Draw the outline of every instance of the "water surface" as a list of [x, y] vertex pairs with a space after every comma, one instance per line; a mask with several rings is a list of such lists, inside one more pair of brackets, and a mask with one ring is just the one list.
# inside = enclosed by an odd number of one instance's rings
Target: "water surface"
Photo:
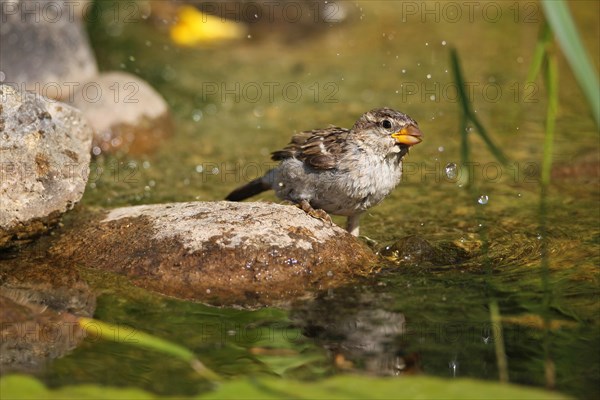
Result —
[[[338, 372], [331, 360], [339, 353], [359, 371], [378, 374], [417, 373], [498, 380], [489, 308], [490, 301], [498, 301], [502, 317], [510, 381], [544, 387], [544, 367], [555, 363], [557, 389], [583, 398], [597, 395], [600, 373], [598, 270], [600, 250], [598, 164], [598, 131], [565, 60], [560, 58], [560, 106], [554, 155], [555, 177], [549, 193], [548, 233], [542, 238], [539, 226], [539, 180], [546, 101], [543, 83], [525, 84], [542, 16], [538, 3], [485, 2], [477, 5], [471, 18], [465, 5], [459, 18], [443, 3], [427, 3], [437, 12], [423, 14], [424, 2], [344, 2], [350, 14], [346, 23], [330, 25], [316, 34], [290, 40], [275, 32], [260, 39], [252, 37], [226, 45], [189, 49], [177, 48], [162, 29], [145, 20], [115, 25], [105, 18], [88, 24], [101, 70], [126, 70], [150, 82], [170, 103], [177, 131], [155, 154], [144, 156], [102, 155], [96, 159], [82, 205], [91, 208], [191, 200], [218, 201], [235, 187], [270, 168], [269, 153], [285, 145], [293, 132], [335, 124], [348, 127], [365, 111], [381, 105], [399, 109], [416, 119], [425, 135], [424, 142], [412, 149], [406, 162], [404, 182], [384, 202], [364, 215], [361, 232], [383, 247], [411, 234], [437, 245], [448, 243], [463, 247], [470, 257], [444, 266], [414, 257], [384, 261], [374, 278], [322, 295], [313, 303], [296, 305], [290, 312], [269, 308], [257, 311], [219, 309], [158, 297], [133, 288], [113, 277], [88, 276], [101, 290], [96, 318], [126, 325], [175, 341], [195, 351], [214, 370], [226, 376], [282, 373], [288, 376], [310, 378]], [[82, 382], [137, 386], [163, 394], [194, 394], [208, 388], [183, 363], [122, 344], [89, 341], [68, 356], [51, 364], [44, 378], [53, 385]], [[471, 133], [473, 182], [469, 191], [445, 172], [449, 162], [459, 164], [459, 110], [449, 64], [449, 47], [455, 47], [460, 55], [476, 112], [511, 161], [506, 167], [498, 163], [475, 134]], [[569, 2], [589, 51], [598, 68], [598, 3]], [[544, 308], [540, 264], [542, 240], [549, 241], [551, 307]], [[295, 355], [275, 361], [255, 354], [254, 348], [291, 349]], [[502, 16], [483, 15], [485, 3], [500, 10]], [[542, 315], [550, 316], [553, 330], [545, 330]], [[271, 194], [263, 194], [258, 200], [276, 200]], [[580, 167], [585, 160], [592, 168]]]

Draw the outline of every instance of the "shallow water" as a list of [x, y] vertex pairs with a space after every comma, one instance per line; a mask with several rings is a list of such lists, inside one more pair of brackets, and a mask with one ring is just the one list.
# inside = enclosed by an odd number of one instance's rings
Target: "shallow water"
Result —
[[[427, 14], [422, 2], [344, 2], [350, 12], [349, 20], [299, 40], [283, 40], [278, 35], [207, 48], [184, 49], [174, 46], [165, 32], [146, 20], [114, 24], [107, 16], [88, 25], [101, 70], [127, 70], [149, 81], [169, 102], [176, 125], [176, 135], [162, 143], [159, 151], [149, 156], [99, 156], [92, 166], [92, 174], [81, 206], [91, 208], [174, 201], [220, 200], [233, 188], [270, 168], [269, 153], [286, 144], [292, 132], [335, 124], [349, 127], [360, 114], [373, 107], [388, 106], [404, 111], [418, 121], [426, 140], [412, 149], [406, 163], [404, 182], [382, 203], [364, 216], [361, 231], [382, 247], [411, 234], [435, 244], [452, 242], [467, 249], [470, 256], [450, 266], [420, 260], [418, 256], [384, 261], [374, 278], [321, 295], [314, 302], [295, 305], [290, 312], [269, 308], [256, 311], [220, 309], [158, 297], [130, 287], [117, 278], [86, 273], [86, 278], [100, 289], [97, 319], [132, 326], [191, 348], [214, 370], [226, 376], [283, 373], [289, 376], [308, 378], [335, 373], [331, 355], [339, 354], [365, 373], [417, 373], [496, 380], [498, 375], [488, 306], [494, 299], [500, 304], [510, 381], [544, 387], [544, 365], [555, 363], [557, 389], [581, 397], [594, 397], [600, 384], [598, 274], [600, 247], [598, 165], [598, 133], [584, 99], [564, 59], [560, 60], [560, 111], [557, 123], [554, 164], [557, 171], [550, 192], [547, 238], [541, 237], [538, 214], [540, 165], [546, 101], [543, 85], [524, 84], [542, 15], [537, 3], [489, 2], [502, 11], [501, 17], [483, 14], [483, 3], [477, 5], [471, 18], [465, 5], [459, 18], [443, 3], [429, 3], [435, 12]], [[164, 394], [194, 394], [208, 388], [184, 363], [120, 344], [89, 340], [70, 355], [51, 364], [43, 376], [50, 385], [84, 382], [136, 386]], [[458, 49], [476, 112], [511, 161], [506, 167], [498, 163], [475, 134], [471, 134], [474, 180], [469, 191], [444, 171], [448, 163], [459, 163], [459, 113], [449, 65], [449, 47]], [[570, 2], [592, 60], [598, 61], [598, 3]], [[549, 240], [551, 309], [544, 309], [540, 262], [542, 240]], [[263, 348], [290, 349], [294, 356], [264, 357], [250, 350]], [[592, 173], [564, 173], [564, 165], [577, 165], [583, 159], [592, 161]], [[548, 315], [555, 327], [550, 333], [543, 328], [542, 315]], [[275, 200], [274, 196], [265, 193], [258, 199]]]

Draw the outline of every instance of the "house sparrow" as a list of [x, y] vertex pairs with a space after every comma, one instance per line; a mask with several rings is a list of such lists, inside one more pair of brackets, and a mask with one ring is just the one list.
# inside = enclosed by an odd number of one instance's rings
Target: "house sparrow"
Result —
[[272, 153], [272, 160], [281, 162], [278, 167], [269, 170], [266, 174], [231, 192], [225, 199], [231, 201], [240, 201], [272, 188], [279, 198], [293, 202], [312, 215], [318, 216], [319, 211], [337, 215], [347, 216], [347, 230], [357, 237], [359, 233], [359, 218], [363, 212], [382, 201], [400, 181], [402, 173], [402, 159], [408, 153], [409, 147], [422, 142], [422, 134], [418, 127], [417, 122], [407, 115], [389, 108], [373, 109], [362, 115], [351, 129], [332, 126], [328, 128], [301, 132], [293, 135], [291, 142], [283, 149]]

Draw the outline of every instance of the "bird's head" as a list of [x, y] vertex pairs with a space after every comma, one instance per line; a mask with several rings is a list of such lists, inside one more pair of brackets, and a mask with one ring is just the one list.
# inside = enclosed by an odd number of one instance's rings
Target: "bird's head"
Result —
[[357, 120], [352, 129], [355, 132], [368, 132], [384, 142], [406, 149], [421, 142], [423, 134], [418, 127], [417, 122], [405, 114], [389, 108], [378, 108], [370, 111], [364, 114]]

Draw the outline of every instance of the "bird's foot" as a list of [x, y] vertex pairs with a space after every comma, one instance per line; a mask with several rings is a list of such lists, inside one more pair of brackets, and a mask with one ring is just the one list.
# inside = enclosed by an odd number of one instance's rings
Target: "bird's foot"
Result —
[[307, 200], [303, 200], [295, 205], [303, 210], [309, 215], [314, 218], [316, 218], [333, 225], [333, 222], [328, 213], [321, 209], [315, 209], [311, 206]]

